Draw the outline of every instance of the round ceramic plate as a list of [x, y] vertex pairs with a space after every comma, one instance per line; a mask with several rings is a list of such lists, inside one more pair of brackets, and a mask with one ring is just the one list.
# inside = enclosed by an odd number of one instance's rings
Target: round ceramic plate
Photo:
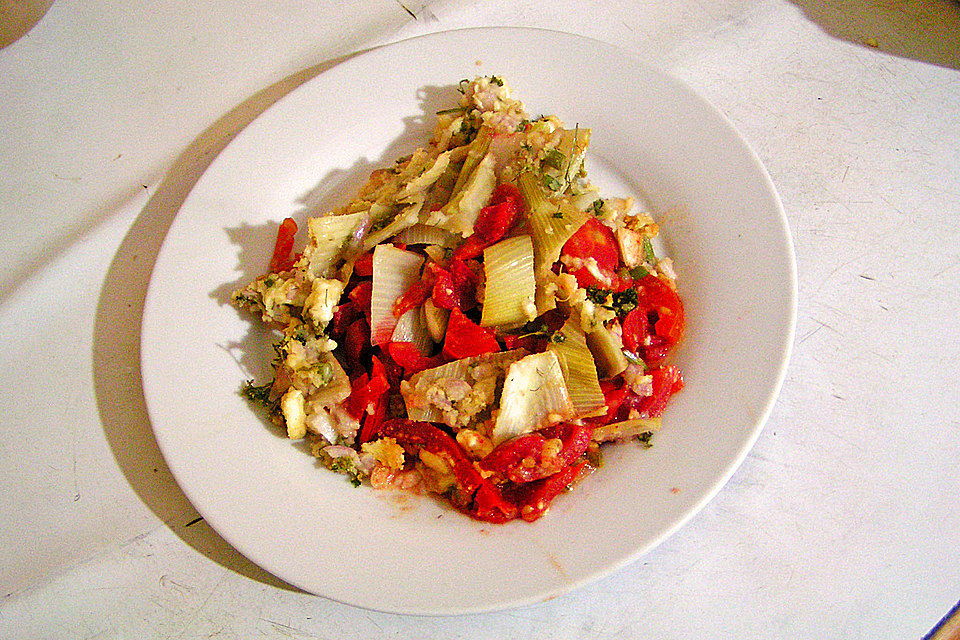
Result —
[[[372, 50], [343, 62], [286, 96], [240, 133], [201, 177], [172, 224], [155, 266], [143, 319], [142, 368], [145, 395], [157, 440], [182, 489], [210, 525], [243, 554], [273, 574], [305, 590], [350, 604], [391, 612], [449, 614], [498, 609], [547, 599], [628, 564], [667, 537], [702, 507], [728, 479], [757, 438], [782, 382], [795, 324], [796, 280], [791, 240], [780, 203], [765, 169], [725, 118], [677, 80], [604, 44], [561, 33], [524, 29], [475, 29], [430, 35]], [[370, 173], [425, 143], [438, 110], [455, 103], [457, 82], [478, 75], [503, 76], [531, 114], [554, 114], [593, 131], [587, 169], [605, 196], [640, 196], [662, 220], [663, 250], [674, 258], [688, 318], [686, 338], [675, 359], [685, 374], [686, 388], [674, 398], [650, 450], [630, 442], [607, 449], [604, 467], [555, 501], [546, 516], [532, 524], [519, 521], [497, 526], [474, 521], [431, 499], [352, 487], [343, 477], [320, 468], [301, 445], [281, 437], [237, 392], [245, 379], [269, 380], [270, 335], [228, 304], [231, 291], [266, 271], [278, 222], [291, 214], [302, 223], [307, 215], [346, 202]]]

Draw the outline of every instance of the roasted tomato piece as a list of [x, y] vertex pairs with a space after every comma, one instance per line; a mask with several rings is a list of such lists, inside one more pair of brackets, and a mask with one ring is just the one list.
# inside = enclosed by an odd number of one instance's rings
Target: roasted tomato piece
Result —
[[453, 360], [500, 351], [500, 347], [492, 330], [481, 327], [472, 321], [461, 311], [455, 308], [451, 311], [442, 352]]
[[414, 283], [395, 301], [392, 311], [394, 317], [399, 318], [403, 316], [407, 311], [420, 307], [430, 298], [434, 287], [433, 276]]
[[349, 299], [360, 309], [369, 322], [371, 314], [372, 281], [364, 281], [355, 286], [348, 294]]
[[575, 276], [580, 287], [595, 286], [606, 289], [615, 288], [618, 281], [616, 274], [620, 261], [619, 248], [613, 231], [595, 218], [590, 218], [565, 244], [561, 253], [561, 261], [568, 265], [569, 272]]
[[617, 411], [616, 420], [621, 421], [637, 417], [645, 419], [658, 417], [662, 415], [671, 397], [683, 388], [684, 382], [679, 368], [674, 365], [664, 365], [650, 370], [648, 374], [652, 377], [652, 394], [645, 396], [637, 396], [631, 392], [624, 399]]
[[662, 362], [668, 351], [681, 340], [685, 329], [685, 314], [683, 305], [679, 297], [669, 283], [659, 277], [648, 275], [634, 284], [637, 290], [637, 307], [624, 318], [622, 325], [622, 338], [625, 347], [643, 358], [648, 365], [656, 365]]
[[523, 200], [518, 189], [513, 184], [505, 183], [498, 186], [492, 194], [489, 205], [481, 210], [474, 225], [474, 232], [453, 254], [454, 258], [463, 260], [476, 258], [480, 256], [485, 248], [501, 240], [516, 223], [523, 208]]
[[518, 509], [519, 517], [528, 522], [532, 522], [540, 518], [546, 511], [551, 501], [578, 480], [585, 467], [585, 461], [576, 465], [567, 467], [552, 476], [533, 482], [521, 485], [516, 490], [513, 497]]
[[442, 354], [438, 354], [434, 356], [430, 357], [422, 355], [418, 347], [414, 344], [410, 342], [389, 342], [387, 349], [392, 359], [404, 369], [404, 378], [408, 378], [413, 375], [421, 371], [441, 365], [445, 360]]
[[656, 314], [654, 325], [655, 334], [667, 340], [671, 347], [678, 343], [682, 338], [685, 328], [685, 316], [683, 304], [677, 293], [668, 281], [652, 275], [648, 275], [637, 283], [638, 299], [648, 310]]
[[448, 270], [432, 264], [428, 266], [435, 276], [435, 282], [432, 292], [433, 303], [439, 308], [451, 310], [455, 308], [467, 311], [477, 306], [476, 291], [480, 278], [462, 259], [453, 258]]
[[373, 251], [368, 251], [357, 258], [354, 265], [354, 274], [359, 277], [371, 277], [373, 274]]

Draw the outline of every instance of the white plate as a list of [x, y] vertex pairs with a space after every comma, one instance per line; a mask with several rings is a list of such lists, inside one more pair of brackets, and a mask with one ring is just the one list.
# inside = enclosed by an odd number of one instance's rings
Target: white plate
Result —
[[[775, 189], [756, 157], [724, 118], [681, 83], [605, 44], [565, 34], [528, 29], [477, 29], [429, 35], [370, 51], [340, 64], [283, 98], [236, 137], [199, 180], [171, 226], [155, 266], [143, 319], [142, 362], [144, 390], [157, 440], [180, 486], [209, 524], [250, 560], [304, 590], [356, 605], [390, 612], [448, 614], [496, 609], [544, 600], [619, 568], [659, 543], [699, 510], [729, 478], [758, 436], [783, 379], [795, 324], [796, 275], [789, 231]], [[268, 263], [277, 223], [288, 214], [344, 202], [373, 169], [387, 164], [422, 143], [432, 126], [434, 112], [453, 103], [457, 81], [483, 74], [504, 76], [532, 114], [552, 113], [593, 130], [588, 168], [610, 195], [643, 195], [656, 212], [672, 211], [663, 228], [664, 245], [675, 260], [688, 315], [688, 332], [677, 358], [688, 384], [664, 415], [665, 427], [648, 451], [630, 443], [607, 451], [605, 467], [559, 499], [541, 521], [494, 526], [476, 522], [427, 498], [398, 498], [348, 484], [342, 476], [320, 469], [302, 447], [276, 435], [236, 392], [244, 378], [266, 379], [271, 353], [267, 334], [225, 303], [232, 288], [260, 274]]]

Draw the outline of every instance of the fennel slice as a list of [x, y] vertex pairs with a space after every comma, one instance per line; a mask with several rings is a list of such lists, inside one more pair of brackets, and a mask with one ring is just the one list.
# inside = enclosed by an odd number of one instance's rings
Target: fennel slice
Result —
[[512, 364], [508, 370], [500, 400], [500, 408], [491, 437], [495, 445], [512, 438], [558, 422], [568, 420], [575, 415], [575, 409], [565, 383], [561, 366], [556, 354], [552, 350], [526, 356]]
[[375, 247], [373, 259], [373, 285], [371, 297], [371, 344], [383, 346], [391, 340], [398, 320], [393, 315], [393, 304], [409, 287], [420, 279], [420, 270], [424, 259], [417, 254], [399, 249], [391, 245], [382, 244]]

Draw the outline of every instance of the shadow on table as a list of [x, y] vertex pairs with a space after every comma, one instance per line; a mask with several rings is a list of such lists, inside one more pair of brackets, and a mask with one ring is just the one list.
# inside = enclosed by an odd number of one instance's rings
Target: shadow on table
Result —
[[15, 42], [28, 33], [44, 16], [53, 4], [53, 0], [0, 0], [0, 50]]
[[790, 0], [793, 4], [801, 8], [808, 18], [819, 25], [830, 35], [859, 45], [874, 48], [897, 56], [930, 63], [947, 68], [960, 69], [960, 4], [955, 0], [909, 0], [902, 2], [891, 2], [887, 0]]
[[[151, 429], [141, 384], [139, 337], [145, 298], [152, 270], [162, 242], [176, 214], [196, 182], [212, 161], [239, 132], [270, 106], [294, 89], [347, 58], [339, 58], [300, 71], [262, 90], [224, 115], [198, 137], [177, 159], [134, 222], [115, 255], [105, 278], [97, 310], [94, 329], [93, 375], [98, 408], [106, 436], [119, 467], [140, 499], [182, 540], [208, 558], [229, 569], [262, 583], [291, 590], [296, 588], [269, 574], [242, 556], [200, 519], [166, 467]], [[183, 322], [190, 322], [189, 314], [184, 314]]]

